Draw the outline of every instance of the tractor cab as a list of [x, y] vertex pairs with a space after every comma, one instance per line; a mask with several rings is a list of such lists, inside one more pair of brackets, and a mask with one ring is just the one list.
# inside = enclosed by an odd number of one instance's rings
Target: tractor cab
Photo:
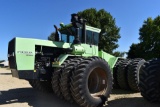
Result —
[[97, 28], [89, 26], [86, 25], [86, 20], [81, 18], [76, 14], [72, 14], [71, 24], [65, 25], [62, 23], [60, 24], [61, 28], [59, 29], [58, 30], [55, 26], [56, 32], [56, 38], [60, 37], [60, 40], [58, 41], [65, 42], [75, 44], [85, 44], [98, 46], [99, 38], [99, 34], [101, 30]]

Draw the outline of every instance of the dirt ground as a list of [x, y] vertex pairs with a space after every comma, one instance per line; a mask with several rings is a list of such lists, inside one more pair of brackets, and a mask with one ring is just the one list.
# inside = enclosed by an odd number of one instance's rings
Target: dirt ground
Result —
[[[50, 93], [46, 93], [38, 92], [32, 88], [26, 80], [20, 80], [16, 78], [13, 78], [11, 74], [11, 71], [3, 68], [0, 68], [0, 107], [80, 107], [76, 104], [71, 104], [65, 101], [58, 98], [53, 94]], [[113, 91], [110, 98], [109, 99], [108, 103], [105, 107], [147, 107], [160, 107], [160, 104], [153, 104], [148, 102], [144, 100], [140, 94], [141, 93], [133, 93], [128, 91], [120, 90], [113, 90]]]

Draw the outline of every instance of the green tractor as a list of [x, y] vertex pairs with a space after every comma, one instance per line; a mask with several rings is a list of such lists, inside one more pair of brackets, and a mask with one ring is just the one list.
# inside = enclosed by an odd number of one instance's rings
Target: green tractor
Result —
[[143, 59], [136, 59], [132, 60], [121, 58], [115, 57], [103, 51], [98, 49], [99, 35], [101, 31], [100, 29], [89, 26], [86, 25], [86, 20], [81, 18], [76, 14], [72, 14], [71, 23], [72, 24], [66, 25], [61, 24], [61, 28], [58, 29], [54, 24], [55, 30], [55, 40], [53, 41], [33, 39], [23, 38], [16, 37], [9, 42], [8, 53], [9, 64], [11, 69], [12, 75], [14, 77], [27, 80], [33, 88], [46, 92], [54, 92], [58, 96], [65, 99], [70, 102], [77, 102], [80, 106], [87, 107], [95, 107], [102, 106], [107, 100], [112, 90], [112, 85], [113, 81], [112, 76], [114, 77], [114, 87], [119, 87], [124, 89], [128, 89], [130, 88], [135, 91], [139, 90], [137, 85], [138, 77], [138, 73], [141, 66], [144, 61]]
[[141, 94], [145, 99], [151, 102], [156, 102], [160, 103], [160, 59], [156, 58], [155, 58], [151, 60], [150, 60], [145, 63], [144, 64], [141, 68], [140, 72], [139, 76], [140, 74], [140, 79], [139, 86]]

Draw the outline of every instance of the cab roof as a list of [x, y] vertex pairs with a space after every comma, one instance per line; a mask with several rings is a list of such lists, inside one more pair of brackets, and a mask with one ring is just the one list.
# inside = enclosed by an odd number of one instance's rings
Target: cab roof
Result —
[[[87, 30], [99, 33], [101, 32], [101, 29], [93, 27], [86, 25], [86, 30]], [[61, 26], [60, 30], [59, 28], [60, 31], [65, 29], [68, 28], [72, 27], [74, 25], [70, 24], [64, 25], [60, 24]]]

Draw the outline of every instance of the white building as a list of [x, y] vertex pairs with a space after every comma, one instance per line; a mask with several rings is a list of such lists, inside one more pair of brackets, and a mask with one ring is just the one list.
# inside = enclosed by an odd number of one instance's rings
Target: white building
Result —
[[2, 67], [8, 67], [9, 65], [8, 66], [8, 61], [3, 61], [5, 62], [1, 62], [0, 65]]

